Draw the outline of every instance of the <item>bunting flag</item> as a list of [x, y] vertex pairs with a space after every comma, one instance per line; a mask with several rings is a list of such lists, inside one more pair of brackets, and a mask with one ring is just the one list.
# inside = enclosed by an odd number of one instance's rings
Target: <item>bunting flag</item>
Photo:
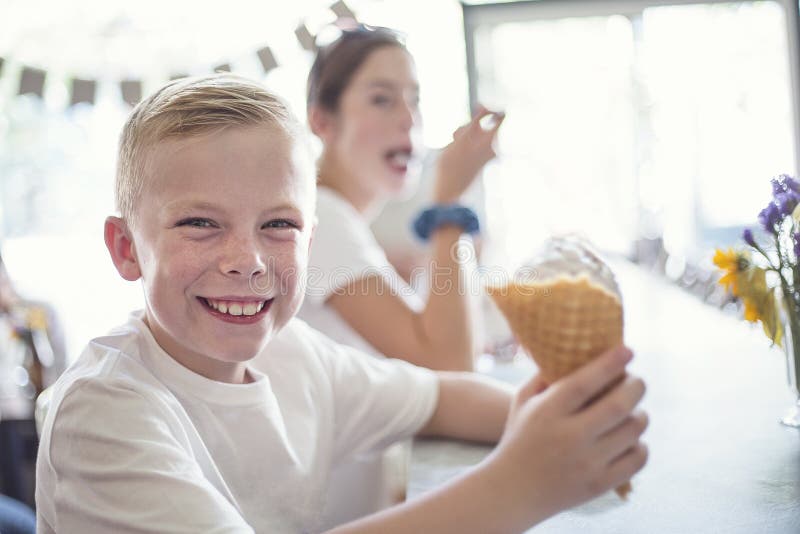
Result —
[[70, 103], [70, 107], [80, 103], [84, 103], [93, 104], [95, 101], [96, 85], [98, 83], [94, 80], [76, 78], [72, 80], [72, 91]]
[[[98, 84], [107, 82], [118, 84], [122, 101], [131, 106], [135, 106], [143, 97], [143, 84], [141, 79], [125, 79], [107, 80], [99, 76], [95, 79], [73, 78], [71, 82], [69, 101], [69, 107], [82, 103], [95, 104], [98, 88]], [[32, 94], [43, 98], [47, 70], [23, 65], [21, 71], [18, 95]], [[315, 53], [317, 49], [317, 38], [309, 29], [307, 21], [303, 20], [295, 30], [295, 35], [299, 44], [304, 50]], [[277, 68], [279, 64], [272, 49], [268, 46], [263, 46], [254, 52], [259, 60], [265, 74]], [[336, 16], [337, 20], [346, 19], [356, 20], [355, 14], [343, 0], [339, 0], [331, 3], [326, 17], [330, 19], [330, 11]], [[232, 66], [229, 61], [213, 67], [212, 72], [232, 72]], [[170, 82], [190, 76], [185, 72], [179, 71], [169, 76]], [[8, 69], [5, 64], [8, 57], [0, 57], [0, 76]], [[192, 68], [192, 72], [201, 72], [209, 67], [201, 69]]]
[[330, 6], [330, 10], [339, 18], [348, 18], [356, 20], [356, 16], [354, 12], [349, 8], [343, 0], [339, 0]]
[[272, 70], [278, 66], [278, 64], [270, 47], [263, 47], [257, 51], [257, 55], [260, 61], [264, 71], [266, 73]]
[[43, 91], [46, 74], [44, 70], [31, 67], [23, 67], [20, 79], [19, 90], [19, 95], [32, 94], [41, 97], [43, 96]]
[[135, 106], [142, 98], [142, 83], [138, 80], [124, 80], [120, 82], [120, 88], [123, 101], [131, 106]]
[[314, 52], [316, 51], [315, 39], [308, 29], [305, 24], [302, 23], [296, 28], [295, 33], [298, 41], [303, 49], [307, 51]]

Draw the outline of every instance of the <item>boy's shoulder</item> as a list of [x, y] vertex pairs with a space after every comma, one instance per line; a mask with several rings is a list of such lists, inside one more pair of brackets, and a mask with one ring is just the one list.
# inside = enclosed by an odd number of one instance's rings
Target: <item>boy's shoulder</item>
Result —
[[75, 382], [91, 380], [125, 383], [125, 382], [148, 384], [152, 383], [155, 377], [145, 363], [146, 352], [153, 350], [147, 336], [147, 328], [141, 320], [141, 316], [134, 312], [126, 323], [113, 329], [106, 334], [93, 339], [86, 346], [78, 358], [57, 381], [55, 389], [62, 390], [73, 386]]
[[[369, 377], [384, 376], [388, 381], [396, 377], [402, 380], [412, 376], [423, 382], [428, 382], [432, 372], [401, 360], [391, 359], [366, 353], [356, 348], [339, 343], [309, 325], [302, 320], [295, 317], [273, 338], [264, 350], [251, 361], [252, 366], [274, 379], [283, 374], [286, 379], [284, 383], [297, 383], [298, 379], [303, 381], [319, 380], [335, 387], [355, 388], [357, 380], [348, 380], [357, 377]], [[361, 385], [369, 388], [371, 380], [364, 380]]]
[[155, 403], [172, 403], [171, 394], [145, 362], [147, 350], [151, 350], [145, 331], [146, 327], [134, 313], [128, 322], [89, 342], [80, 355], [49, 390], [46, 397], [37, 401], [37, 410], [44, 412], [42, 433], [50, 429], [64, 399], [69, 397], [72, 402], [93, 402], [97, 408], [92, 412], [99, 416], [116, 409], [123, 403], [128, 404], [134, 399], [143, 406]]

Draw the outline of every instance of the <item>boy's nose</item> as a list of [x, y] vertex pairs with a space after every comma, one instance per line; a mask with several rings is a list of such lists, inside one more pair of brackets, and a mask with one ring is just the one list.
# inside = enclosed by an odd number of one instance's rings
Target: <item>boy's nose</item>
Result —
[[227, 275], [251, 277], [255, 275], [266, 273], [266, 264], [265, 259], [252, 239], [237, 239], [232, 240], [221, 260], [220, 265], [220, 270]]

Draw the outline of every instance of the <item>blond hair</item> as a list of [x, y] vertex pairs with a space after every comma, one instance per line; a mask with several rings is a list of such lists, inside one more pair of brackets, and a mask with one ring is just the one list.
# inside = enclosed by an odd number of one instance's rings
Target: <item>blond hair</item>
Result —
[[117, 210], [130, 224], [134, 222], [133, 214], [144, 187], [148, 153], [158, 141], [201, 135], [233, 126], [253, 126], [262, 125], [275, 126], [292, 138], [304, 137], [302, 127], [283, 100], [256, 82], [229, 73], [202, 77], [180, 79], [169, 83], [136, 106], [124, 126], [120, 137], [115, 187], [115, 199]]

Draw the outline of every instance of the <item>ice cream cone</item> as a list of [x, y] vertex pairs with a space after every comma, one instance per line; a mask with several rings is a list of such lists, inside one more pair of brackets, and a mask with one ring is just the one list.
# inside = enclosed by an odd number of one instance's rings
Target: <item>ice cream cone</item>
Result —
[[[544, 280], [531, 282], [513, 282], [505, 286], [489, 288], [489, 293], [507, 320], [511, 329], [521, 345], [535, 361], [544, 380], [551, 383], [570, 373], [607, 350], [621, 344], [623, 340], [623, 308], [610, 270], [592, 254], [590, 268], [583, 272], [575, 267], [575, 258], [551, 258], [541, 271], [552, 271]], [[631, 490], [631, 483], [627, 482], [615, 490], [624, 499]], [[583, 255], [586, 251], [580, 250], [582, 255], [578, 263], [587, 261]], [[569, 243], [568, 247], [573, 253], [576, 243]]]
[[574, 278], [560, 277], [548, 282], [538, 283], [513, 283], [501, 288], [490, 288], [490, 294], [509, 323], [511, 329], [524, 349], [528, 352], [537, 364], [544, 379], [551, 383], [570, 373], [606, 350], [622, 343], [622, 306], [617, 296], [590, 281], [587, 277]]

